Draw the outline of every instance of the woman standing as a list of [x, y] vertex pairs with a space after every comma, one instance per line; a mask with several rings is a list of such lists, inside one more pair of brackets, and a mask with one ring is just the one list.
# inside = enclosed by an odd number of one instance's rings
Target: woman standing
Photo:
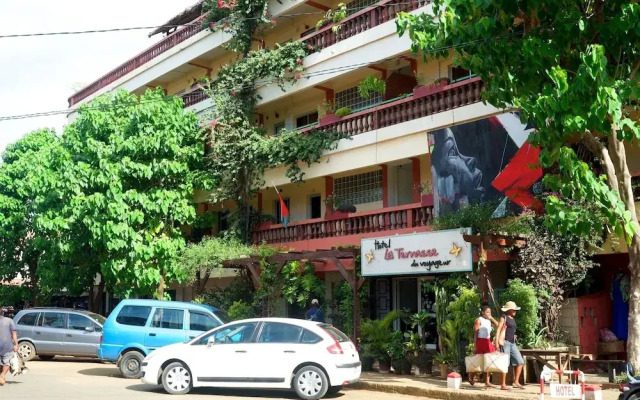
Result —
[[[492, 326], [498, 326], [498, 322], [491, 316], [491, 308], [486, 304], [481, 305], [481, 316], [475, 321], [474, 328], [474, 332], [475, 354], [483, 354], [495, 352], [495, 348], [491, 340], [491, 336]], [[490, 383], [490, 373], [485, 373], [485, 385], [489, 388], [497, 387]], [[468, 380], [471, 385], [474, 385], [475, 381], [475, 373], [469, 373]]]
[[[510, 360], [511, 364], [514, 368], [514, 380], [513, 384], [514, 388], [525, 389], [520, 383], [520, 376], [522, 372], [524, 361], [520, 352], [516, 344], [516, 333], [517, 325], [515, 320], [516, 312], [522, 308], [517, 306], [515, 302], [509, 301], [501, 309], [505, 314], [501, 316], [497, 331], [496, 340], [496, 345], [500, 344], [502, 352], [510, 355]], [[502, 387], [506, 389], [506, 374], [503, 376]]]

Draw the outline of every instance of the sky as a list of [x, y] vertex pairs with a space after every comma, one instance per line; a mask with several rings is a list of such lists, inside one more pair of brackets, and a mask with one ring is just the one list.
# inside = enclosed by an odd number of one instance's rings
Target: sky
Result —
[[[67, 109], [69, 96], [161, 39], [163, 35], [159, 34], [147, 38], [152, 29], [143, 29], [124, 32], [18, 38], [0, 38], [0, 117]], [[0, 35], [102, 29], [160, 25], [196, 2], [196, 0], [26, 0], [20, 1], [0, 0]], [[0, 121], [0, 154], [8, 146], [29, 132], [41, 128], [54, 128], [59, 135], [67, 122], [66, 115], [62, 115], [5, 121]]]

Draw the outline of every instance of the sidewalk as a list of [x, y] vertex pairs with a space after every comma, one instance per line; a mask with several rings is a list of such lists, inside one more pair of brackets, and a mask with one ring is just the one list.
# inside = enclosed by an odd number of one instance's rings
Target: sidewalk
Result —
[[[408, 375], [383, 374], [372, 372], [363, 372], [359, 383], [352, 387], [355, 388], [375, 391], [424, 397], [429, 399], [482, 400], [527, 399], [539, 399], [539, 385], [528, 384], [526, 390], [513, 389], [509, 391], [503, 391], [499, 389], [487, 389], [481, 384], [477, 383], [472, 387], [464, 381], [460, 390], [447, 389], [445, 380], [440, 378], [428, 376], [421, 377]], [[617, 400], [620, 392], [613, 389], [602, 389], [602, 400]], [[548, 385], [546, 385], [547, 390], [548, 394]]]

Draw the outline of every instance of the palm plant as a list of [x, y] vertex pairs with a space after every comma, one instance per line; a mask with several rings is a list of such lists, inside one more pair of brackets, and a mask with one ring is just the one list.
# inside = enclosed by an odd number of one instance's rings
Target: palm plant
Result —
[[401, 318], [402, 314], [400, 311], [394, 310], [385, 316], [385, 318], [381, 320], [366, 320], [361, 327], [361, 331], [363, 347], [366, 355], [372, 357], [378, 361], [389, 361], [390, 359], [388, 352], [392, 336], [392, 325], [397, 319]]

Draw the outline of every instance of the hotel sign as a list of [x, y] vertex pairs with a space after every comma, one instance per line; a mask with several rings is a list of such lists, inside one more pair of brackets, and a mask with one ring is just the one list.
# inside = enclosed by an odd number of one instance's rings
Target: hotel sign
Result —
[[361, 263], [363, 276], [402, 275], [466, 272], [472, 271], [472, 264], [473, 258], [471, 244], [464, 241], [463, 235], [471, 233], [470, 227], [450, 230], [436, 231], [379, 238], [367, 238], [361, 240]]

